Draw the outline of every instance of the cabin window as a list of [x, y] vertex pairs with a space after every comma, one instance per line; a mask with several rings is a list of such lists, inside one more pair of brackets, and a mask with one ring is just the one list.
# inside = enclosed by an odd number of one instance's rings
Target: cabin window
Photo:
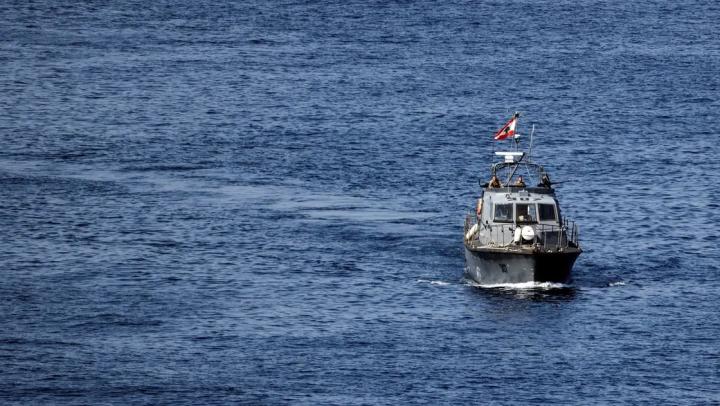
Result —
[[494, 222], [512, 222], [513, 216], [513, 204], [494, 204]]
[[554, 204], [539, 204], [539, 221], [557, 221], [555, 206]]
[[517, 213], [516, 214], [517, 218], [517, 222], [533, 222], [537, 221], [536, 204], [516, 204]]

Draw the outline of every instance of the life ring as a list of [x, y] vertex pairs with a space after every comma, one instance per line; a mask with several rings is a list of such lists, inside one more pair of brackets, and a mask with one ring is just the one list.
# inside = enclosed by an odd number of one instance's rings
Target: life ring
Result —
[[478, 200], [478, 204], [477, 208], [476, 213], [478, 216], [481, 214], [482, 208], [482, 198]]

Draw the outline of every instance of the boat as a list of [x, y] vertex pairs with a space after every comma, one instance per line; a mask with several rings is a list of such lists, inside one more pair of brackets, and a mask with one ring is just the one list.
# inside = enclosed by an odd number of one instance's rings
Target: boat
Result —
[[[553, 186], [563, 182], [551, 182], [542, 166], [532, 161], [532, 134], [528, 153], [518, 150], [518, 136], [515, 132], [519, 112], [495, 136], [495, 140], [509, 138], [515, 140], [515, 150], [494, 152], [501, 160], [491, 165], [493, 181], [481, 185], [482, 191], [475, 213], [471, 212], [465, 218], [463, 239], [466, 261], [466, 274], [476, 283], [482, 285], [500, 285], [532, 282], [541, 283], [547, 282], [565, 284], [572, 283], [572, 269], [582, 250], [579, 243], [577, 224], [563, 217]], [[535, 178], [530, 187], [526, 185], [520, 174]]]

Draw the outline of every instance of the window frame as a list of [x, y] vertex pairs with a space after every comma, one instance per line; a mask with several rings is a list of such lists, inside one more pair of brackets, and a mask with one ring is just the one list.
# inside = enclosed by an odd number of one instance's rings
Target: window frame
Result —
[[535, 215], [534, 220], [524, 220], [520, 221], [518, 217], [518, 210], [519, 209], [515, 208], [515, 217], [516, 223], [530, 223], [528, 224], [537, 223], [538, 221], [538, 209], [536, 203], [517, 203], [514, 205], [519, 206], [519, 205], [528, 206], [535, 206]]
[[[552, 222], [556, 223], [558, 222], [559, 214], [557, 209], [557, 205], [553, 203], [538, 203], [538, 220], [541, 222]], [[554, 217], [553, 219], [545, 219], [541, 218], [541, 216], [540, 205], [551, 206], [553, 211]]]
[[[513, 203], [494, 203], [493, 206], [493, 213], [492, 211], [493, 217], [493, 222], [500, 223], [512, 223], [514, 222], [514, 218], [515, 208]], [[500, 206], [508, 206], [510, 207], [510, 211], [508, 219], [504, 220], [501, 220], [497, 219], [497, 208]]]

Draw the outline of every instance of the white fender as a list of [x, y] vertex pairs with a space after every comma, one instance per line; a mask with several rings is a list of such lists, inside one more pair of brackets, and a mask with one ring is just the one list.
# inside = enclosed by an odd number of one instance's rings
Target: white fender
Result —
[[522, 239], [522, 232], [520, 227], [516, 228], [514, 232], [514, 236], [513, 241], [516, 243], [520, 243]]
[[476, 222], [466, 234], [465, 237], [466, 240], [470, 240], [471, 237], [477, 232], [479, 224], [477, 223]]

